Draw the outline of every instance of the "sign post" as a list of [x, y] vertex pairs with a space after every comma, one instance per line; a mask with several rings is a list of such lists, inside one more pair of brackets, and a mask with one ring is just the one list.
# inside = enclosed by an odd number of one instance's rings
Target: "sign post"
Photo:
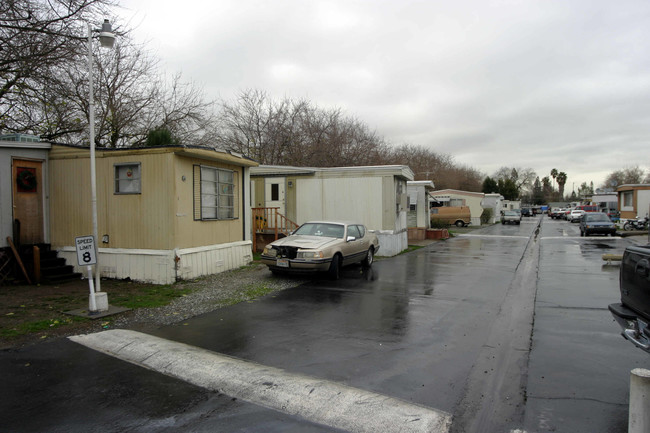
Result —
[[98, 312], [93, 281], [92, 266], [96, 264], [96, 250], [94, 237], [91, 235], [89, 236], [76, 237], [75, 241], [78, 263], [79, 266], [86, 266], [87, 268], [90, 293], [89, 304], [89, 309], [91, 314]]

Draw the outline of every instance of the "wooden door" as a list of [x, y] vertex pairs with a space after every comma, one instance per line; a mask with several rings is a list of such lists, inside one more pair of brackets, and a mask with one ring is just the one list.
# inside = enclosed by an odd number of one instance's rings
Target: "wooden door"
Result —
[[13, 216], [14, 220], [18, 220], [20, 224], [20, 238], [16, 240], [23, 244], [27, 244], [40, 243], [44, 242], [43, 215], [43, 190], [42, 161], [32, 160], [13, 159], [12, 164], [13, 206]]

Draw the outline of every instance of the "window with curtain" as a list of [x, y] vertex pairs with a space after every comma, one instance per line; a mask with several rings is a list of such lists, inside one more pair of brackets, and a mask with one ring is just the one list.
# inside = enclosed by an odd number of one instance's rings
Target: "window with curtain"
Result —
[[115, 178], [114, 194], [141, 194], [141, 167], [140, 163], [127, 163], [123, 164], [114, 164]]
[[[195, 166], [195, 219], [204, 220], [222, 220], [238, 218], [236, 192], [236, 172], [229, 170], [206, 166]], [[196, 193], [197, 185], [199, 191]]]

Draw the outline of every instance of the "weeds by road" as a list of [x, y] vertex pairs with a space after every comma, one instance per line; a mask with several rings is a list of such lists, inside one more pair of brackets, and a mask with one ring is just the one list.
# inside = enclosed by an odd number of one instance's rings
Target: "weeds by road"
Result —
[[274, 277], [262, 264], [254, 263], [243, 268], [190, 281], [184, 281], [171, 285], [157, 285], [121, 280], [102, 280], [102, 291], [108, 293], [109, 305], [130, 308], [127, 312], [95, 320], [66, 314], [70, 310], [88, 308], [89, 288], [87, 279], [71, 281], [56, 285], [0, 286], [0, 350], [48, 339], [80, 333], [93, 332], [114, 327], [141, 326], [151, 325], [156, 326], [172, 323], [225, 306], [256, 299], [278, 290], [302, 284], [302, 280], [289, 278], [285, 279]]

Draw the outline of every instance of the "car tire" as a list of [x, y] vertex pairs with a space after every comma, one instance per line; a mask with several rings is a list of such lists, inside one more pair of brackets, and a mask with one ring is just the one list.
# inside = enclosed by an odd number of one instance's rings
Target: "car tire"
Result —
[[504, 225], [505, 225], [505, 221], [502, 221], [501, 224]]
[[455, 222], [455, 225], [460, 228], [464, 227], [464, 225], [465, 225], [463, 221], [459, 220]]
[[369, 268], [371, 267], [374, 260], [374, 248], [371, 247], [368, 251], [366, 256], [362, 262], [361, 262], [363, 267], [365, 268]]
[[580, 232], [580, 236], [583, 237], [585, 236], [585, 232], [581, 230]]
[[339, 254], [335, 254], [333, 258], [332, 259], [328, 272], [330, 279], [334, 280], [338, 280], [340, 277], [341, 260], [341, 256]]

